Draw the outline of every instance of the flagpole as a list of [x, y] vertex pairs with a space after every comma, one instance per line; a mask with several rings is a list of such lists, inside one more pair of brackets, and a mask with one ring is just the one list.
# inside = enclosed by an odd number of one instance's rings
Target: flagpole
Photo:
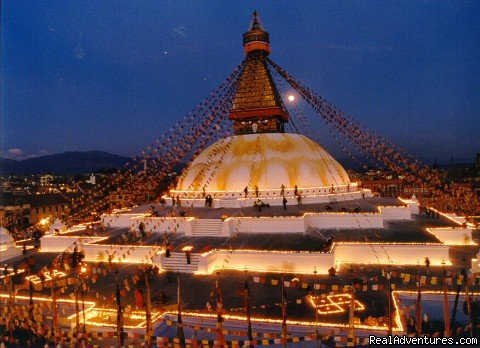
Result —
[[[34, 322], [34, 312], [33, 293], [34, 290], [33, 285], [31, 279], [29, 279], [29, 327], [32, 326], [31, 328], [33, 329], [35, 327]], [[28, 332], [29, 340], [31, 343], [32, 335], [32, 330], [30, 330]]]
[[392, 285], [391, 274], [391, 270], [390, 265], [387, 272], [388, 286], [388, 297], [389, 295], [388, 302], [388, 335], [392, 335], [393, 334], [392, 311]]
[[118, 270], [119, 269], [115, 270], [116, 284], [116, 293], [117, 315], [117, 329], [118, 343], [118, 347], [121, 348], [124, 346], [124, 338], [123, 317], [123, 310], [121, 302], [121, 298], [119, 282], [118, 277]]
[[350, 271], [350, 301], [349, 322], [349, 330], [347, 342], [347, 346], [353, 347], [355, 344], [355, 335], [354, 322], [355, 300], [355, 294], [353, 284], [353, 267], [351, 264]]
[[251, 310], [250, 295], [250, 291], [248, 281], [247, 270], [245, 270], [245, 289], [244, 293], [245, 299], [245, 306], [247, 322], [247, 332], [248, 340], [251, 341], [253, 340], [252, 330], [251, 323]]
[[151, 320], [151, 313], [150, 308], [151, 304], [150, 295], [150, 289], [148, 277], [149, 270], [148, 269], [144, 271], [145, 283], [146, 299], [145, 303], [146, 313], [146, 337], [145, 339], [147, 348], [151, 348], [152, 325]]
[[182, 318], [181, 293], [180, 273], [178, 271], [177, 274], [177, 299], [178, 303], [177, 312], [177, 335], [180, 341], [180, 345], [182, 348], [185, 344], [185, 338], [183, 324]]
[[86, 334], [86, 323], [85, 304], [85, 283], [84, 276], [81, 276], [81, 292], [82, 310], [83, 329], [83, 333]]
[[444, 322], [445, 327], [444, 332], [444, 337], [450, 337], [450, 317], [449, 304], [447, 290], [447, 275], [445, 267], [445, 262], [446, 261], [442, 260], [443, 273], [444, 277], [443, 282], [444, 307], [444, 316], [445, 324]]
[[470, 337], [473, 337], [472, 309], [471, 306], [471, 297], [469, 293], [469, 284], [468, 273], [465, 278], [465, 292], [467, 307], [467, 312], [469, 320], [470, 332]]
[[223, 303], [221, 290], [219, 276], [220, 272], [218, 271], [216, 272], [217, 276], [216, 282], [217, 302], [217, 306], [216, 304], [217, 312], [217, 339], [220, 346], [224, 345], [223, 324], [222, 325], [223, 320], [222, 315]]
[[[9, 300], [10, 304], [9, 308], [10, 316], [9, 330], [10, 342], [13, 342], [13, 338], [14, 318], [14, 311], [15, 307], [14, 292], [14, 286], [12, 277], [13, 273], [8, 273], [9, 285]], [[6, 272], [8, 272], [7, 269]]]
[[52, 280], [51, 292], [52, 300], [52, 331], [53, 329], [52, 335], [54, 339], [54, 343], [57, 343], [58, 320], [57, 299], [55, 280], [55, 273], [53, 269], [50, 272], [50, 273]]
[[418, 263], [418, 274], [417, 279], [418, 277], [417, 288], [418, 292], [417, 296], [416, 309], [416, 326], [417, 336], [420, 337], [421, 335], [422, 330], [421, 321], [422, 320], [421, 315], [421, 292], [420, 267]]
[[[319, 333], [318, 320], [318, 310], [315, 306], [315, 319], [316, 331], [316, 335], [317, 347], [320, 347]], [[318, 294], [317, 291], [317, 270], [315, 265], [314, 269], [313, 274], [314, 272], [314, 295], [316, 301], [317, 299]], [[315, 301], [312, 303], [316, 303]]]
[[284, 275], [282, 272], [282, 284], [281, 288], [282, 294], [281, 298], [282, 302], [282, 336], [284, 347], [286, 347], [286, 339], [288, 336], [288, 330], [286, 321], [287, 319], [287, 312], [285, 294]]
[[[452, 313], [452, 315], [450, 323], [451, 327], [451, 332], [453, 333], [454, 332], [455, 322], [456, 314], [458, 305], [460, 290], [461, 292], [461, 284], [458, 284], [458, 279], [457, 282], [457, 288], [455, 296], [454, 305]], [[465, 269], [466, 257], [464, 253], [462, 260], [464, 265], [460, 272], [462, 274], [458, 277], [466, 275], [466, 267]]]

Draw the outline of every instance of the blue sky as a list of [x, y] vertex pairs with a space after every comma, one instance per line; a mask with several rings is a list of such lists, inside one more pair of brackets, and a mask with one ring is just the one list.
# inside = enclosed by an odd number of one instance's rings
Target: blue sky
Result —
[[[1, 150], [6, 157], [23, 158], [44, 153], [97, 149], [124, 155], [134, 155], [159, 136], [213, 90], [243, 58], [241, 35], [248, 27], [252, 11], [257, 8], [265, 27], [270, 33], [272, 49], [271, 58], [308, 86], [370, 128], [425, 160], [472, 159], [480, 149], [480, 1], [288, 1], [32, 1], [2, 0], [1, 17]], [[330, 139], [325, 139], [325, 146], [329, 148]]]

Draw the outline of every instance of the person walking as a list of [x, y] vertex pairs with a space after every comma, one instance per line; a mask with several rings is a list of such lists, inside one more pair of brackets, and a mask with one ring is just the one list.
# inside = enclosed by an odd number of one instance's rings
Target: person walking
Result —
[[245, 197], [246, 199], [248, 195], [248, 186], [246, 186], [243, 191], [244, 191]]
[[287, 201], [286, 197], [283, 197], [282, 203], [283, 205], [284, 210], [287, 210]]

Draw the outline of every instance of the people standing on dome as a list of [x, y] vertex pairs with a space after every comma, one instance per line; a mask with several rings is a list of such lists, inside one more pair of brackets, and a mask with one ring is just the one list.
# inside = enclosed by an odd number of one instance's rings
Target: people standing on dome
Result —
[[256, 184], [254, 188], [255, 190], [255, 195], [258, 199], [259, 194], [259, 190], [257, 185]]
[[285, 192], [285, 185], [282, 184], [281, 187], [281, 193], [280, 191], [281, 196], [284, 196]]
[[243, 191], [244, 191], [245, 197], [246, 199], [248, 195], [248, 186], [246, 186]]
[[287, 211], [287, 207], [286, 204], [287, 206], [287, 201], [286, 197], [283, 197], [282, 203], [285, 211], [286, 209]]
[[176, 204], [179, 208], [181, 205], [180, 197], [178, 194], [176, 197]]
[[298, 187], [296, 184], [294, 187], [294, 195], [297, 196], [298, 196]]
[[299, 206], [300, 205], [302, 204], [302, 197], [299, 193], [297, 196], [297, 200]]

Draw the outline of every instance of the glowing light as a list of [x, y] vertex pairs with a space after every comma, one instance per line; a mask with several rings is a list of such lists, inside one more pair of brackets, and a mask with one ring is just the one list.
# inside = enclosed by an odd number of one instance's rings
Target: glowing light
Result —
[[[30, 281], [34, 284], [37, 284], [42, 282], [42, 281], [39, 276], [35, 275], [31, 275], [24, 278], [28, 281]], [[64, 277], [67, 275], [63, 272], [55, 270], [53, 270], [53, 274], [55, 278]], [[52, 278], [50, 272], [43, 272], [44, 278], [44, 282], [47, 282], [52, 280]]]
[[39, 223], [40, 225], [44, 226], [48, 224], [49, 222], [49, 218], [44, 218], [40, 220]]
[[293, 95], [289, 95], [288, 97], [288, 101], [292, 102], [295, 101], [295, 96]]
[[193, 246], [185, 246], [180, 250], [185, 251], [189, 251], [193, 250]]
[[[313, 296], [309, 296], [308, 299], [309, 304], [317, 310], [318, 314], [322, 315], [335, 314], [343, 313], [347, 311], [350, 305], [351, 295], [349, 294], [339, 294], [335, 295], [328, 295], [325, 299], [319, 296], [315, 297]], [[355, 311], [362, 311], [366, 308], [361, 302], [355, 299]]]

